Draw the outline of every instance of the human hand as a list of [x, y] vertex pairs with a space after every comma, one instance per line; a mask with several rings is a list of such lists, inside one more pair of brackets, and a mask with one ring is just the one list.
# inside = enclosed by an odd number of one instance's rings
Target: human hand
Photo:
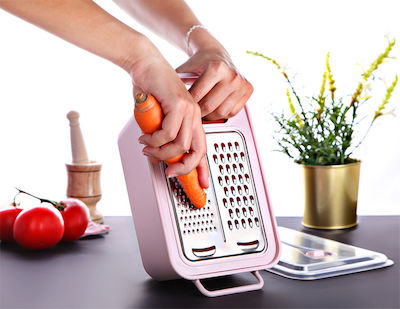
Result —
[[226, 119], [234, 116], [241, 110], [253, 92], [253, 87], [236, 69], [227, 53], [222, 47], [210, 49], [199, 50], [186, 62], [175, 70], [179, 73], [193, 73], [200, 76], [193, 84], [189, 91], [192, 95], [194, 99], [199, 105], [201, 109], [201, 116], [206, 120], [213, 120]]
[[162, 128], [152, 134], [143, 134], [138, 141], [146, 146], [142, 149], [144, 154], [154, 159], [163, 161], [177, 156], [186, 152], [181, 162], [170, 164], [166, 171], [168, 177], [187, 174], [197, 167], [200, 185], [204, 188], [208, 188], [208, 171], [207, 162], [205, 157], [206, 147], [205, 134], [201, 122], [200, 109], [174, 70], [164, 59], [155, 47], [150, 45], [144, 56], [134, 62], [130, 69], [135, 93], [139, 92], [151, 93], [159, 102], [164, 114], [164, 119], [162, 123]]

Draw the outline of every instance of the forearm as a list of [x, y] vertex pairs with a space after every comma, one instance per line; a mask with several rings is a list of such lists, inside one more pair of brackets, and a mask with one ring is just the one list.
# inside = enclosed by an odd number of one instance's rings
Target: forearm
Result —
[[[188, 51], [186, 44], [186, 34], [191, 26], [201, 24], [187, 4], [182, 0], [114, 0], [117, 4], [138, 21], [157, 34], [163, 37], [187, 53]], [[192, 32], [189, 43], [189, 55], [195, 53], [200, 49], [223, 49], [222, 45], [205, 29], [199, 28]]]
[[111, 61], [129, 72], [132, 64], [144, 54], [148, 44], [144, 36], [130, 28], [106, 12], [91, 0], [54, 0], [50, 1], [46, 0], [0, 0], [0, 7], [13, 14], [76, 45], [97, 55]]

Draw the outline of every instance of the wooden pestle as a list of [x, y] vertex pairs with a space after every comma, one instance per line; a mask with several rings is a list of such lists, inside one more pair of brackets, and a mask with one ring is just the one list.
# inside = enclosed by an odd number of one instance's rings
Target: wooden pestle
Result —
[[70, 126], [70, 134], [72, 157], [72, 164], [66, 164], [68, 175], [67, 198], [76, 198], [84, 202], [89, 208], [91, 220], [99, 223], [103, 223], [103, 217], [96, 207], [97, 202], [101, 199], [100, 174], [101, 168], [101, 164], [95, 161], [89, 161], [82, 133], [80, 128], [79, 117], [79, 113], [75, 111], [70, 111], [67, 115]]
[[72, 163], [80, 164], [84, 164], [89, 163], [88, 157], [82, 133], [80, 127], [79, 117], [79, 113], [75, 111], [71, 111], [66, 115], [69, 121], [70, 127], [70, 135], [72, 155]]

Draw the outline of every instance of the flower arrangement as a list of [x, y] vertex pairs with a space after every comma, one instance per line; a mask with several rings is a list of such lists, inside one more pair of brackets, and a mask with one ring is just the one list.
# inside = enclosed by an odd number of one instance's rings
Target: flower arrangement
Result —
[[[359, 110], [370, 98], [368, 94], [370, 84], [374, 79], [374, 74], [383, 62], [391, 58], [389, 55], [396, 41], [388, 39], [388, 44], [386, 48], [372, 63], [367, 71], [363, 72], [361, 80], [350, 100], [335, 97], [336, 88], [329, 62], [329, 52], [326, 57], [325, 70], [322, 77], [322, 83], [318, 96], [313, 96], [306, 106], [297, 94], [291, 80], [283, 68], [273, 59], [257, 52], [247, 51], [248, 54], [264, 58], [272, 63], [283, 75], [289, 86], [286, 93], [291, 115], [288, 119], [284, 114], [274, 115], [274, 119], [279, 125], [277, 140], [280, 150], [298, 163], [308, 165], [330, 165], [351, 163], [357, 161], [351, 158], [353, 151], [361, 144], [374, 122], [380, 117], [386, 114], [387, 106], [398, 80], [397, 74], [392, 83], [387, 87], [386, 94], [382, 102], [377, 108], [374, 115], [371, 115], [372, 120], [364, 136], [356, 146], [352, 146], [354, 129], [358, 122]], [[328, 94], [325, 88], [328, 87]]]

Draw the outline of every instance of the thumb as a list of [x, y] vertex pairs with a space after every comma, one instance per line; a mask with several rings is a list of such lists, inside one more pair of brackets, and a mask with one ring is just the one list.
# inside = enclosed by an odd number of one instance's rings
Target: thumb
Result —
[[199, 57], [193, 56], [190, 58], [176, 69], [175, 71], [178, 73], [192, 73], [197, 75], [201, 75], [205, 69], [203, 61], [200, 61]]
[[203, 69], [197, 65], [195, 61], [194, 60], [193, 62], [191, 57], [189, 60], [184, 63], [175, 70], [179, 75], [182, 81], [187, 85], [191, 86], [198, 78], [202, 73]]
[[177, 67], [175, 71], [178, 73], [195, 73], [191, 71], [194, 69], [193, 62], [192, 63], [191, 58], [188, 59], [188, 60], [178, 67]]

